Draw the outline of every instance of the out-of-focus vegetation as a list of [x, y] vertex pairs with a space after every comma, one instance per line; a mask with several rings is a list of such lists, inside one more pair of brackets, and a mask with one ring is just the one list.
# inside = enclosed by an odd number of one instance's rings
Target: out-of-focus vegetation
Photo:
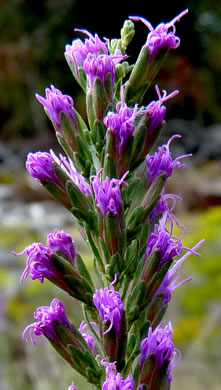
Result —
[[[19, 282], [25, 259], [12, 257], [11, 250], [18, 252], [33, 241], [45, 242], [46, 234], [56, 228], [65, 229], [72, 233], [79, 250], [90, 267], [89, 254], [72, 221], [59, 206], [50, 201], [46, 193], [24, 173], [23, 165], [26, 153], [30, 150], [47, 150], [56, 144], [52, 127], [34, 96], [35, 92], [44, 94], [44, 88], [51, 84], [73, 97], [77, 108], [84, 115], [83, 97], [63, 57], [64, 46], [78, 36], [74, 31], [75, 27], [84, 28], [103, 37], [117, 37], [124, 20], [130, 15], [141, 15], [149, 19], [154, 26], [161, 21], [169, 21], [184, 8], [189, 7], [190, 13], [177, 24], [177, 32], [181, 39], [181, 46], [176, 52], [171, 52], [158, 76], [157, 83], [169, 91], [179, 89], [181, 94], [167, 105], [168, 132], [181, 132], [183, 136], [183, 149], [195, 155], [193, 167], [184, 168], [181, 178], [175, 178], [171, 190], [183, 196], [184, 200], [179, 217], [187, 229], [185, 245], [191, 247], [203, 237], [207, 240], [199, 251], [202, 255], [200, 259], [191, 255], [184, 265], [182, 272], [183, 278], [193, 275], [193, 280], [174, 292], [168, 315], [173, 320], [175, 331], [175, 343], [183, 352], [183, 360], [174, 373], [174, 390], [178, 385], [184, 389], [188, 386], [195, 390], [218, 389], [221, 381], [219, 365], [221, 361], [220, 345], [221, 341], [220, 323], [221, 319], [221, 248], [220, 244], [221, 230], [221, 196], [220, 165], [221, 151], [221, 62], [220, 58], [221, 38], [221, 3], [207, 0], [172, 2], [168, 1], [161, 4], [136, 1], [134, 5], [124, 5], [119, 11], [119, 2], [113, 0], [109, 3], [97, 1], [87, 3], [76, 0], [46, 0], [37, 2], [25, 0], [1, 0], [0, 6], [0, 169], [0, 275], [0, 390], [54, 390], [67, 389], [74, 375], [72, 370], [42, 339], [36, 348], [22, 342], [21, 334], [25, 326], [33, 321], [32, 314], [37, 306], [48, 305], [54, 296], [64, 301], [70, 317], [77, 326], [81, 320], [78, 304], [47, 282], [42, 285], [37, 281], [27, 281], [21, 286]], [[133, 62], [141, 45], [145, 42], [147, 31], [144, 25], [136, 22], [136, 38], [129, 48], [129, 61]], [[82, 379], [75, 375], [75, 384], [80, 386]], [[154, 87], [147, 99], [155, 98]], [[211, 166], [208, 158], [215, 160]]]

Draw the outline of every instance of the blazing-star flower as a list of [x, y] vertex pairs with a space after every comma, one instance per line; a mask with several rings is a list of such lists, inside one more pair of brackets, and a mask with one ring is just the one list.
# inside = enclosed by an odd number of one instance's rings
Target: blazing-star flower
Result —
[[109, 289], [106, 287], [96, 290], [93, 296], [93, 301], [98, 311], [101, 321], [106, 323], [108, 327], [107, 328], [104, 333], [104, 334], [108, 333], [113, 327], [118, 334], [120, 329], [121, 318], [124, 312], [124, 306], [119, 292], [114, 290], [113, 283], [111, 283]]
[[33, 317], [39, 321], [31, 324], [26, 327], [23, 333], [23, 337], [24, 341], [28, 341], [26, 333], [29, 332], [30, 339], [33, 344], [35, 343], [34, 335], [38, 336], [44, 334], [48, 338], [56, 343], [59, 343], [59, 339], [55, 331], [53, 323], [55, 321], [65, 326], [71, 331], [73, 331], [73, 325], [69, 321], [65, 313], [65, 308], [62, 302], [55, 298], [54, 298], [49, 306], [44, 306], [38, 307]]
[[49, 233], [47, 236], [47, 244], [51, 249], [54, 252], [59, 251], [63, 253], [67, 257], [69, 261], [73, 264], [75, 263], [76, 251], [73, 241], [71, 236], [63, 231], [59, 231], [58, 229], [55, 229], [53, 233]]
[[69, 390], [78, 390], [78, 388], [74, 385], [73, 384], [69, 386], [68, 389]]
[[121, 101], [118, 102], [116, 106], [116, 112], [109, 111], [104, 119], [104, 123], [106, 127], [111, 129], [117, 141], [118, 151], [119, 155], [121, 153], [124, 146], [128, 138], [132, 136], [135, 128], [134, 123], [138, 110], [138, 105], [136, 104], [133, 110], [127, 106], [124, 97], [124, 86], [122, 86], [121, 91]]
[[53, 165], [54, 159], [50, 153], [44, 152], [39, 152], [41, 151], [34, 153], [29, 153], [27, 157], [26, 163], [26, 167], [31, 176], [39, 180], [40, 181], [49, 181], [56, 184], [60, 186], [61, 184], [55, 173]]
[[110, 55], [101, 55], [97, 57], [96, 55], [90, 54], [89, 54], [86, 59], [84, 63], [84, 71], [86, 72], [88, 79], [89, 88], [93, 90], [93, 86], [95, 78], [98, 77], [101, 81], [104, 86], [105, 86], [107, 75], [110, 75], [112, 84], [112, 88], [113, 88], [115, 76], [115, 65]]
[[101, 364], [105, 366], [106, 366], [106, 379], [102, 386], [102, 390], [133, 390], [134, 388], [134, 380], [131, 374], [128, 374], [128, 375], [124, 380], [120, 373], [116, 373], [116, 367], [115, 363], [109, 363], [102, 359]]
[[38, 279], [42, 284], [45, 278], [48, 279], [56, 278], [56, 270], [53, 264], [51, 256], [52, 256], [52, 250], [40, 243], [33, 243], [25, 248], [22, 252], [18, 253], [13, 253], [17, 256], [24, 255], [22, 254], [26, 253], [28, 257], [27, 259], [26, 266], [22, 274], [21, 278], [21, 282], [30, 275], [32, 280]]
[[89, 38], [85, 39], [85, 42], [83, 42], [79, 39], [77, 39], [73, 40], [71, 45], [67, 44], [65, 48], [65, 55], [67, 60], [70, 65], [74, 64], [76, 73], [78, 76], [78, 67], [83, 67], [85, 61], [89, 53], [97, 55], [97, 56], [105, 54], [106, 55], [108, 54], [107, 43], [108, 42], [104, 42], [98, 37], [97, 33], [93, 38], [93, 35], [86, 30], [75, 29], [75, 31], [78, 31], [83, 33], [89, 37]]
[[53, 233], [49, 233], [47, 237], [47, 244], [49, 248], [41, 243], [33, 243], [25, 248], [22, 252], [18, 253], [17, 254], [13, 252], [17, 257], [26, 253], [28, 257], [27, 256], [26, 266], [24, 271], [21, 277], [21, 282], [30, 275], [32, 280], [38, 279], [42, 284], [45, 278], [49, 280], [53, 280], [55, 279], [59, 282], [58, 284], [62, 282], [62, 275], [57, 271], [53, 262], [52, 255], [57, 251], [59, 251], [66, 256], [70, 262], [74, 265], [76, 254], [76, 252], [71, 236], [63, 231], [58, 231], [56, 228]]
[[107, 176], [103, 181], [100, 180], [100, 176], [103, 170], [104, 169], [100, 169], [97, 175], [91, 176], [91, 181], [95, 197], [95, 201], [103, 217], [109, 212], [113, 214], [117, 215], [121, 212], [122, 208], [122, 203], [120, 187], [121, 184], [127, 185], [127, 183], [123, 181], [128, 172], [119, 180], [117, 179], [111, 179]]
[[135, 20], [139, 20], [147, 26], [150, 31], [147, 37], [147, 40], [145, 45], [147, 48], [150, 56], [149, 61], [153, 61], [156, 56], [161, 49], [175, 49], [180, 46], [180, 41], [179, 37], [175, 35], [176, 32], [175, 23], [179, 21], [184, 15], [188, 13], [188, 9], [186, 9], [177, 16], [171, 21], [167, 23], [161, 23], [154, 29], [150, 22], [144, 18], [136, 16], [130, 17], [130, 19]]
[[166, 107], [162, 104], [166, 101], [172, 98], [178, 94], [179, 92], [180, 91], [176, 90], [168, 95], [167, 96], [167, 91], [163, 90], [163, 95], [161, 96], [160, 90], [157, 84], [155, 87], [159, 100], [157, 101], [152, 101], [144, 110], [144, 111], [148, 116], [148, 120], [147, 129], [149, 133], [151, 133], [161, 125], [164, 119], [166, 111]]
[[173, 135], [166, 144], [159, 147], [157, 153], [156, 151], [154, 155], [149, 155], [149, 153], [146, 157], [147, 171], [148, 182], [148, 186], [150, 186], [153, 182], [159, 175], [163, 173], [167, 174], [167, 178], [171, 176], [174, 168], [177, 167], [180, 169], [186, 164], [179, 163], [181, 162], [178, 160], [191, 156], [191, 154], [183, 155], [173, 160], [169, 149], [170, 144], [174, 138], [180, 138], [180, 136], [178, 135]]
[[[171, 371], [179, 362], [181, 358], [181, 354], [179, 350], [175, 348], [172, 339], [172, 324], [170, 323], [167, 325], [163, 322], [156, 327], [153, 332], [152, 327], [149, 328], [147, 337], [143, 339], [141, 343], [140, 366], [140, 384], [146, 384], [150, 389], [154, 389], [154, 385], [153, 381], [157, 380], [160, 370], [165, 363], [169, 364], [167, 370], [167, 385], [169, 385], [172, 379]], [[154, 360], [154, 367], [151, 373], [147, 373], [147, 367], [145, 367], [145, 361], [152, 356]]]
[[62, 112], [64, 112], [70, 119], [73, 123], [76, 128], [76, 121], [73, 109], [73, 100], [70, 96], [66, 95], [63, 95], [61, 91], [57, 89], [52, 85], [51, 84], [51, 88], [45, 88], [46, 98], [43, 97], [37, 94], [36, 95], [37, 100], [46, 108], [51, 119], [55, 124], [58, 129], [61, 129], [60, 114]]
[[53, 151], [54, 150], [50, 150], [50, 153], [53, 159], [67, 175], [77, 186], [84, 194], [88, 195], [92, 195], [91, 189], [89, 184], [80, 173], [76, 170], [72, 161], [61, 154], [60, 153], [58, 158]]
[[146, 252], [145, 254], [147, 259], [151, 253], [157, 248], [160, 252], [160, 264], [162, 264], [166, 262], [167, 261], [172, 260], [175, 256], [179, 256], [182, 253], [183, 247], [180, 239], [176, 238], [176, 239], [171, 237], [171, 234], [168, 233], [165, 226], [163, 219], [161, 219], [159, 223], [160, 227], [156, 224], [154, 232], [149, 235], [147, 241]]
[[165, 305], [168, 304], [171, 299], [171, 295], [174, 290], [190, 280], [192, 280], [192, 277], [189, 277], [179, 282], [180, 277], [181, 273], [180, 270], [181, 266], [190, 254], [194, 254], [195, 255], [200, 256], [198, 252], [197, 251], [198, 248], [203, 244], [204, 240], [200, 240], [192, 249], [184, 248], [188, 250], [187, 251], [181, 258], [174, 263], [174, 264], [168, 271], [160, 286], [156, 292], [154, 296], [155, 298], [159, 293], [164, 293], [164, 300], [163, 304]]
[[[175, 222], [177, 226], [183, 228], [179, 223], [173, 212], [176, 205], [176, 201], [177, 201], [182, 204], [182, 197], [179, 196], [175, 194], [163, 194], [164, 190], [162, 193], [159, 201], [155, 207], [152, 211], [150, 215], [150, 222], [152, 225], [157, 217], [160, 219], [164, 214], [165, 218], [164, 216], [165, 224], [167, 219], [169, 219], [171, 227], [171, 232], [173, 229], [173, 223]], [[170, 208], [168, 204], [168, 199], [172, 201], [172, 205]]]
[[[85, 333], [85, 329], [89, 326], [88, 325], [85, 321], [82, 321], [80, 325], [79, 330], [82, 335], [87, 343], [93, 354], [95, 357], [97, 354], [97, 347], [96, 342], [94, 338], [91, 334], [87, 333]], [[94, 322], [91, 322], [91, 324], [95, 329], [97, 326], [98, 325]]]

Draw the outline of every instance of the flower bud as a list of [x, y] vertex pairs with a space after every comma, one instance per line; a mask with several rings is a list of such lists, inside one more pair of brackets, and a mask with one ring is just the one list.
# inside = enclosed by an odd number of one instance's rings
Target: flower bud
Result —
[[127, 47], [130, 43], [133, 38], [133, 37], [135, 33], [134, 27], [134, 23], [130, 20], [125, 20], [124, 24], [121, 30], [121, 44], [124, 49], [128, 48]]

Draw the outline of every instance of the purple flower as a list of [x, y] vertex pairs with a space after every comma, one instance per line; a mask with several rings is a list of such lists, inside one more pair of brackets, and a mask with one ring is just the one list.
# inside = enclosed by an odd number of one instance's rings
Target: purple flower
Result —
[[73, 241], [71, 236], [63, 231], [58, 231], [60, 230], [55, 229], [53, 233], [49, 233], [47, 237], [47, 244], [51, 249], [54, 252], [59, 251], [66, 255], [69, 261], [73, 264], [75, 263], [76, 251]]
[[[169, 363], [167, 371], [167, 385], [169, 385], [172, 379], [171, 371], [179, 362], [181, 358], [181, 352], [175, 348], [172, 339], [172, 325], [169, 321], [169, 324], [164, 327], [164, 323], [159, 324], [153, 332], [152, 327], [149, 328], [147, 337], [143, 339], [141, 343], [140, 366], [140, 383], [148, 385], [150, 389], [154, 388], [154, 384], [153, 382], [156, 377], [157, 380], [157, 375], [164, 364], [165, 363]], [[154, 369], [150, 372], [150, 378], [145, 369], [145, 361], [153, 355], [154, 361]]]
[[45, 278], [49, 280], [56, 277], [56, 271], [53, 265], [51, 257], [53, 252], [52, 250], [46, 247], [40, 243], [33, 243], [25, 248], [22, 252], [18, 253], [17, 254], [13, 252], [17, 257], [26, 253], [28, 257], [27, 259], [26, 266], [22, 274], [20, 281], [23, 282], [24, 279], [28, 277], [29, 273], [32, 280], [38, 279], [42, 284]]
[[171, 295], [174, 290], [190, 280], [192, 280], [192, 277], [189, 277], [179, 282], [180, 276], [181, 275], [180, 268], [183, 263], [190, 254], [194, 254], [198, 256], [201, 256], [195, 251], [203, 244], [204, 240], [200, 240], [192, 249], [186, 248], [184, 248], [188, 250], [187, 251], [180, 259], [175, 262], [173, 266], [169, 269], [166, 275], [159, 288], [156, 292], [154, 296], [155, 297], [161, 293], [165, 293], [163, 305], [164, 303], [164, 305], [168, 304], [171, 299]]
[[112, 86], [113, 89], [115, 77], [115, 65], [110, 55], [101, 55], [97, 57], [96, 55], [90, 54], [89, 54], [86, 59], [84, 63], [84, 71], [86, 72], [88, 79], [88, 84], [90, 89], [93, 89], [93, 86], [95, 78], [98, 77], [101, 81], [104, 86], [105, 86], [107, 77], [109, 75], [111, 76]]
[[159, 223], [160, 229], [157, 224], [156, 226], [155, 224], [155, 231], [148, 236], [145, 256], [148, 258], [151, 253], [157, 248], [160, 252], [160, 265], [161, 265], [166, 262], [172, 260], [175, 256], [179, 256], [182, 253], [183, 247], [181, 242], [180, 239], [173, 239], [169, 233], [167, 232], [163, 219], [161, 219]]
[[[163, 215], [166, 216], [166, 219], [169, 219], [171, 227], [171, 232], [173, 228], [173, 223], [175, 222], [177, 226], [182, 228], [185, 230], [183, 226], [180, 225], [177, 219], [173, 213], [173, 211], [176, 205], [176, 203], [177, 199], [179, 203], [182, 203], [182, 198], [179, 196], [175, 194], [164, 194], [162, 193], [159, 201], [153, 210], [150, 215], [150, 223], [153, 224], [156, 218], [161, 218]], [[172, 205], [170, 208], [167, 201], [168, 199], [172, 200]]]
[[188, 13], [188, 9], [186, 9], [177, 16], [171, 21], [167, 23], [161, 23], [154, 29], [150, 22], [144, 18], [140, 17], [130, 17], [130, 19], [135, 20], [139, 20], [147, 26], [150, 31], [147, 37], [146, 46], [149, 52], [150, 57], [149, 62], [153, 61], [156, 56], [161, 49], [176, 49], [180, 44], [180, 39], [175, 34], [176, 32], [175, 23], [179, 21], [184, 15]]
[[145, 108], [144, 112], [148, 115], [148, 119], [147, 130], [151, 133], [161, 125], [164, 119], [166, 111], [166, 107], [162, 104], [166, 101], [177, 95], [180, 91], [176, 90], [170, 94], [168, 96], [166, 91], [164, 89], [162, 97], [158, 86], [156, 84], [155, 88], [158, 95], [159, 99], [158, 101], [153, 101]]
[[54, 320], [65, 326], [72, 331], [73, 327], [66, 316], [65, 312], [65, 308], [62, 302], [55, 298], [54, 298], [49, 306], [42, 306], [38, 308], [34, 314], [34, 318], [39, 321], [31, 324], [26, 327], [23, 333], [23, 337], [24, 341], [28, 341], [26, 333], [29, 332], [30, 339], [33, 344], [35, 343], [34, 335], [38, 336], [44, 334], [48, 338], [58, 344], [59, 343], [59, 339], [55, 331], [54, 326]]
[[110, 284], [110, 290], [106, 287], [99, 289], [101, 290], [96, 290], [93, 296], [93, 301], [98, 311], [101, 321], [106, 323], [107, 327], [104, 334], [108, 333], [113, 327], [117, 334], [118, 332], [119, 334], [122, 315], [124, 314], [124, 306], [119, 292], [114, 290], [113, 283]]
[[27, 157], [26, 163], [26, 167], [31, 176], [39, 180], [40, 181], [49, 181], [56, 184], [60, 186], [61, 184], [55, 173], [53, 165], [54, 159], [51, 154], [50, 154], [46, 152], [39, 152], [41, 151], [34, 153], [29, 153]]
[[179, 157], [174, 160], [172, 158], [169, 148], [171, 141], [176, 138], [180, 138], [180, 136], [178, 135], [174, 135], [169, 139], [168, 143], [159, 147], [157, 153], [156, 151], [154, 155], [149, 155], [149, 153], [146, 157], [147, 171], [148, 182], [148, 186], [150, 186], [153, 182], [160, 174], [164, 173], [169, 177], [171, 176], [175, 167], [182, 168], [185, 164], [180, 163], [179, 160], [187, 157], [191, 156], [191, 154], [185, 155], [183, 155]]
[[72, 161], [61, 154], [59, 154], [59, 159], [52, 150], [50, 152], [53, 159], [62, 169], [67, 175], [77, 186], [84, 194], [91, 196], [92, 194], [91, 189], [89, 184], [80, 173], [75, 168]]
[[106, 379], [102, 386], [102, 390], [133, 390], [134, 388], [134, 380], [131, 374], [128, 374], [128, 375], [124, 380], [120, 373], [116, 373], [116, 367], [114, 363], [109, 363], [102, 359], [101, 364], [102, 364], [106, 366]]
[[[82, 321], [80, 325], [79, 330], [82, 335], [87, 343], [93, 354], [95, 357], [97, 354], [97, 346], [94, 338], [91, 334], [87, 333], [84, 332], [84, 331], [88, 326], [86, 322], [84, 321]], [[96, 328], [97, 326], [98, 325], [94, 322], [91, 322], [91, 325]]]
[[69, 386], [68, 389], [69, 390], [78, 390], [78, 388], [74, 385], [73, 384]]
[[109, 212], [113, 214], [117, 215], [121, 213], [122, 207], [122, 203], [120, 187], [121, 184], [128, 185], [123, 180], [128, 173], [128, 171], [120, 180], [116, 179], [111, 179], [107, 177], [102, 181], [100, 180], [100, 176], [103, 170], [103, 167], [95, 176], [91, 176], [91, 181], [95, 197], [95, 201], [103, 217]]
[[72, 41], [72, 45], [66, 45], [65, 50], [65, 55], [67, 60], [70, 65], [74, 64], [76, 73], [78, 76], [78, 67], [83, 67], [83, 66], [88, 54], [91, 53], [97, 55], [97, 56], [105, 54], [106, 55], [108, 54], [107, 43], [108, 42], [104, 42], [98, 37], [97, 33], [93, 38], [92, 34], [85, 30], [74, 29], [77, 31], [84, 33], [90, 38], [85, 39], [85, 43], [78, 39]]
[[111, 129], [116, 139], [118, 148], [118, 154], [120, 154], [128, 138], [132, 136], [135, 128], [134, 123], [138, 111], [138, 107], [137, 103], [132, 111], [125, 102], [124, 97], [124, 87], [122, 87], [121, 92], [121, 101], [117, 103], [116, 108], [117, 113], [109, 111], [107, 115], [104, 119], [104, 123], [106, 127]]
[[[47, 237], [47, 244], [49, 248], [40, 243], [34, 243], [28, 246], [21, 252], [17, 254], [13, 252], [17, 257], [24, 254], [25, 252], [28, 256], [25, 269], [21, 277], [21, 282], [30, 275], [32, 280], [38, 279], [42, 284], [45, 278], [52, 281], [56, 280], [58, 285], [66, 290], [63, 275], [58, 271], [53, 263], [52, 255], [58, 250], [67, 257], [70, 262], [74, 265], [76, 254], [76, 252], [71, 236], [67, 234], [63, 231], [58, 231], [56, 228], [53, 233], [49, 233]], [[72, 275], [77, 275], [73, 267]]]
[[60, 114], [62, 112], [64, 112], [70, 119], [74, 124], [76, 128], [76, 121], [73, 109], [73, 100], [70, 96], [66, 95], [63, 95], [61, 91], [57, 89], [52, 85], [51, 86], [51, 90], [50, 88], [46, 88], [45, 92], [46, 94], [46, 98], [43, 97], [37, 94], [36, 93], [36, 97], [41, 104], [46, 108], [51, 119], [59, 130], [61, 129]]
[[78, 390], [78, 388], [74, 385], [73, 384], [69, 386], [68, 389], [69, 390]]

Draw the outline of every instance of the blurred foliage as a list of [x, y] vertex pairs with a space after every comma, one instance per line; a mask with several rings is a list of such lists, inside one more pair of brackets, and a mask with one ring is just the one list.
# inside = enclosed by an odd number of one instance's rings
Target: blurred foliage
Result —
[[[192, 254], [183, 266], [184, 274], [193, 275], [193, 280], [179, 289], [174, 293], [180, 302], [182, 309], [178, 316], [174, 337], [176, 342], [187, 345], [191, 340], [195, 340], [200, 337], [206, 323], [215, 322], [208, 333], [208, 340], [220, 334], [220, 330], [219, 321], [214, 321], [214, 314], [221, 318], [221, 310], [220, 306], [221, 296], [221, 264], [220, 260], [221, 248], [221, 206], [216, 206], [208, 209], [198, 214], [189, 214], [182, 218], [185, 226], [187, 227], [187, 234], [183, 241], [184, 246], [191, 248], [204, 237], [205, 241], [198, 251], [202, 256], [198, 258]], [[216, 308], [218, 309], [217, 315]]]

